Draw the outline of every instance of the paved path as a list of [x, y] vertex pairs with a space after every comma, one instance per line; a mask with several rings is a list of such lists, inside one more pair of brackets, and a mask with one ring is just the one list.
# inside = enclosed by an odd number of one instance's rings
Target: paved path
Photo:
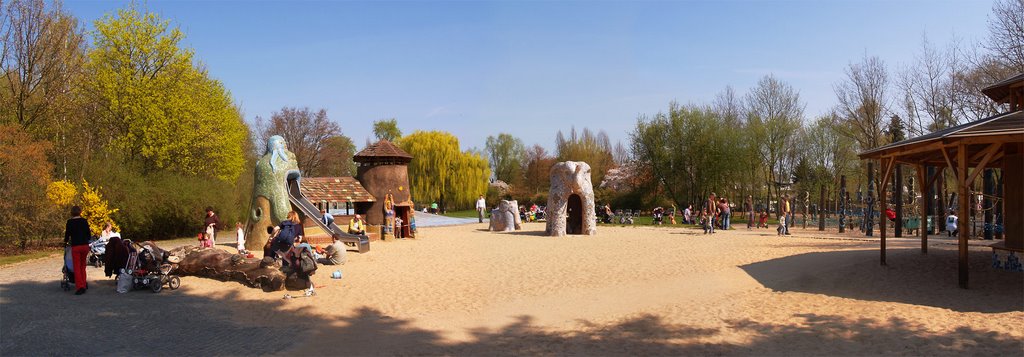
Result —
[[[467, 218], [451, 217], [432, 214], [429, 213], [417, 212], [415, 216], [417, 227], [426, 227], [447, 226], [469, 224], [480, 224], [476, 218]], [[489, 219], [484, 218], [484, 223], [488, 223]]]

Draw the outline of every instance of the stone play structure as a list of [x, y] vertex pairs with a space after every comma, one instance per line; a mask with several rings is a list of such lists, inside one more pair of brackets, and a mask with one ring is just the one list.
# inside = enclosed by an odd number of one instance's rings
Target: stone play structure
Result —
[[596, 220], [594, 196], [590, 166], [584, 162], [565, 161], [553, 165], [550, 171], [551, 184], [546, 211], [546, 236], [562, 236], [567, 234], [580, 235], [596, 235]]
[[518, 213], [519, 209], [518, 204], [516, 200], [502, 200], [499, 204], [497, 208], [492, 210], [489, 227], [489, 231], [512, 231], [521, 229], [521, 219]]
[[302, 176], [293, 153], [288, 151], [283, 137], [275, 135], [269, 138], [264, 155], [257, 161], [254, 174], [254, 185], [253, 194], [245, 230], [246, 234], [246, 250], [260, 252], [269, 237], [268, 231], [287, 218], [288, 213], [294, 210], [299, 214], [306, 238], [313, 244], [321, 244], [330, 243], [332, 235], [338, 235], [350, 249], [363, 253], [369, 250], [369, 237], [349, 234], [333, 223], [323, 223], [319, 209], [305, 198], [301, 191]]
[[297, 176], [299, 172], [294, 154], [288, 151], [283, 137], [274, 135], [268, 140], [264, 155], [257, 161], [254, 176], [254, 188], [246, 230], [246, 249], [250, 251], [262, 251], [264, 244], [269, 236], [265, 227], [274, 227], [287, 218], [287, 214], [292, 208], [289, 202], [287, 186], [286, 184], [289, 174]]

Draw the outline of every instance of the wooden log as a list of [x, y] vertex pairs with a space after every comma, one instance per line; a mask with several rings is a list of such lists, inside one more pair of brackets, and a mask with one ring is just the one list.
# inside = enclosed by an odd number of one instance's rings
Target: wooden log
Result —
[[194, 246], [183, 246], [170, 251], [170, 255], [180, 259], [173, 273], [182, 276], [194, 276], [210, 278], [223, 281], [235, 281], [250, 287], [263, 289], [265, 292], [281, 290], [285, 285], [286, 275], [281, 272], [279, 263], [271, 259], [247, 258], [239, 254], [233, 254], [219, 248], [201, 248]]
[[959, 192], [958, 203], [959, 210], [958, 215], [958, 251], [959, 255], [958, 264], [958, 276], [959, 288], [968, 289], [968, 239], [970, 234], [968, 225], [970, 214], [970, 209], [969, 204], [970, 196], [968, 189], [970, 184], [967, 179], [968, 175], [967, 156], [967, 146], [962, 144], [958, 147], [957, 154], [957, 162], [958, 168], [955, 172], [957, 177], [957, 191]]

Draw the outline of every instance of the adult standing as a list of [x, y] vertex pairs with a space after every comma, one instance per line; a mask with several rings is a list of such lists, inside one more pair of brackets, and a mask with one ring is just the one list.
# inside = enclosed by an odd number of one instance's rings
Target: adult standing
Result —
[[693, 224], [692, 215], [692, 205], [688, 205], [684, 210], [683, 212], [683, 216], [684, 224]]
[[722, 230], [730, 230], [731, 209], [728, 202], [727, 198], [722, 197], [720, 201], [720, 209], [722, 217]]
[[779, 226], [777, 230], [779, 235], [790, 235], [788, 228], [788, 220], [791, 212], [790, 207], [789, 198], [788, 194], [785, 194], [780, 201], [779, 212]]
[[706, 211], [708, 215], [708, 225], [711, 227], [707, 230], [712, 234], [715, 233], [714, 230], [715, 225], [714, 222], [719, 212], [718, 209], [718, 203], [716, 199], [716, 195], [713, 191], [709, 196], [704, 205]]
[[215, 240], [216, 231], [221, 228], [219, 218], [214, 211], [212, 207], [209, 206], [205, 208], [206, 214], [204, 221], [205, 230], [208, 237], [211, 241], [211, 245], [216, 245], [216, 238]]
[[82, 211], [81, 207], [76, 205], [71, 208], [71, 217], [66, 223], [64, 243], [71, 246], [73, 267], [76, 289], [75, 295], [81, 295], [85, 293], [88, 287], [86, 279], [86, 262], [89, 251], [90, 228], [88, 222], [81, 215]]
[[484, 211], [486, 208], [486, 203], [483, 195], [480, 195], [477, 201], [476, 202], [475, 207], [478, 213], [478, 221], [479, 223], [483, 223]]
[[748, 216], [748, 220], [747, 229], [750, 230], [752, 229], [755, 221], [755, 215], [752, 197], [752, 195], [748, 195], [744, 204], [744, 210], [746, 210]]

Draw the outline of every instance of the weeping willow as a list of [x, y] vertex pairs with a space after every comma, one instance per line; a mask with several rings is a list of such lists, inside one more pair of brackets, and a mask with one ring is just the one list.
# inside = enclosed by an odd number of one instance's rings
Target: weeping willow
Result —
[[450, 133], [439, 131], [418, 131], [401, 138], [397, 144], [415, 158], [408, 166], [411, 193], [414, 201], [423, 203], [438, 202], [442, 205], [451, 208], [470, 208], [477, 197], [486, 193], [490, 171], [488, 161], [479, 153], [459, 150], [459, 139]]

